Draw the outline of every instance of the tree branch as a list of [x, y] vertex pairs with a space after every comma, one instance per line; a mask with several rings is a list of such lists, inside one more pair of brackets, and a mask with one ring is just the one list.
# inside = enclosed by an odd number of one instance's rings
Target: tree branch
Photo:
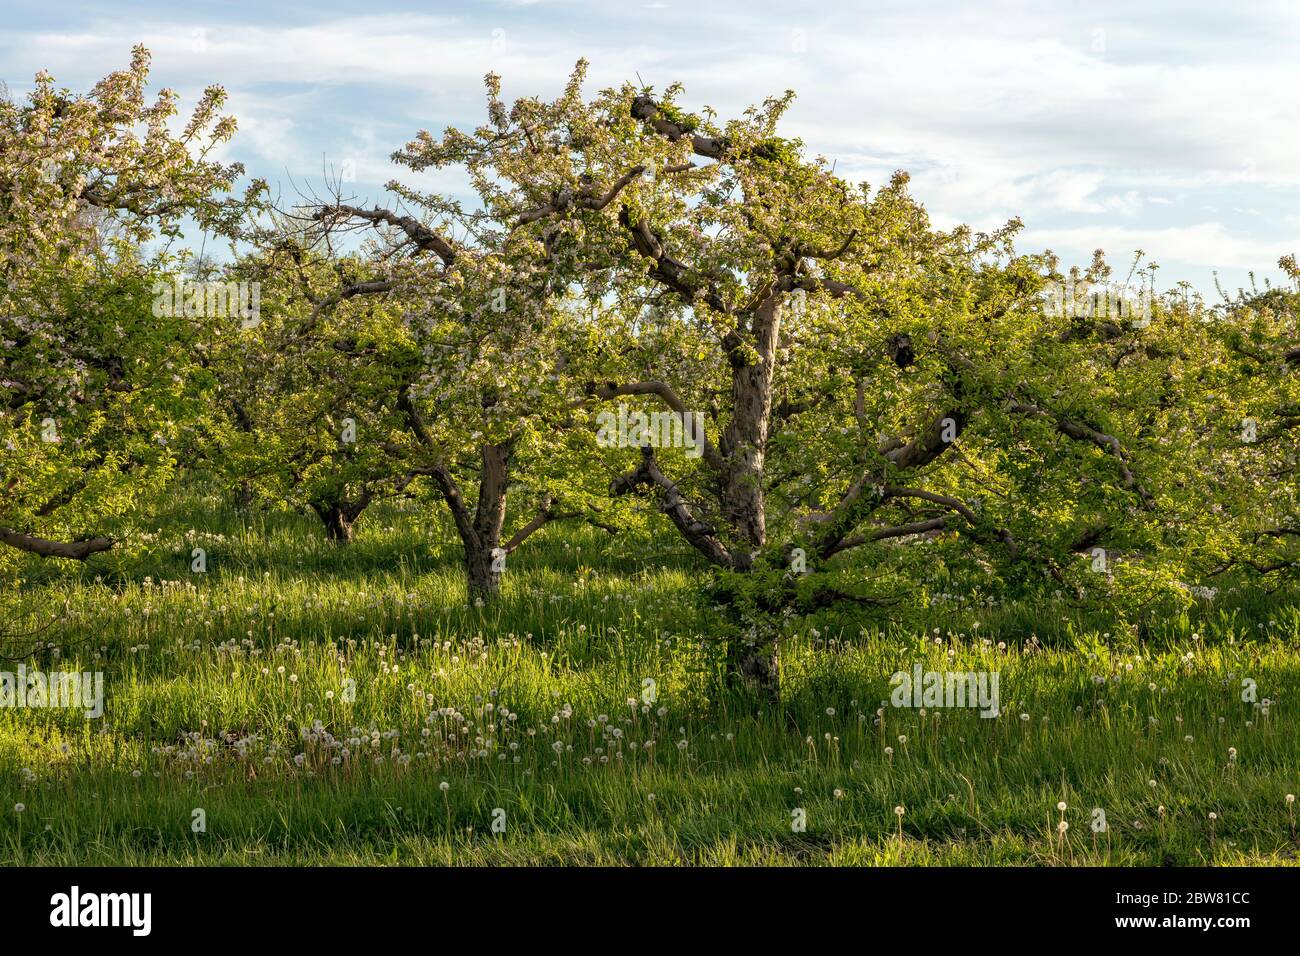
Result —
[[697, 519], [675, 485], [658, 469], [653, 449], [647, 446], [642, 448], [642, 462], [634, 471], [611, 481], [610, 492], [613, 496], [628, 494], [641, 485], [649, 485], [658, 488], [662, 508], [686, 540], [711, 562], [722, 567], [736, 568], [743, 562], [726, 549], [716, 537], [715, 529]]
[[0, 527], [0, 542], [22, 551], [46, 557], [59, 557], [85, 561], [90, 555], [111, 549], [115, 543], [113, 539], [101, 536], [70, 542], [53, 541], [26, 534], [9, 528]]

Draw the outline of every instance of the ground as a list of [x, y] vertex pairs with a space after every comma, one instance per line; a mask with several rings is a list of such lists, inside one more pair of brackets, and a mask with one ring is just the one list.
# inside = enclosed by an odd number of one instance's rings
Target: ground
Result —
[[[940, 604], [922, 620], [863, 619], [851, 630], [810, 619], [782, 646], [782, 706], [718, 692], [722, 651], [712, 639], [715, 613], [696, 598], [701, 566], [671, 538], [619, 540], [594, 529], [553, 525], [510, 559], [499, 605], [469, 607], [450, 535], [425, 509], [373, 508], [347, 548], [327, 543], [316, 519], [284, 513], [247, 515], [201, 497], [184, 498], [119, 552], [79, 566], [28, 563], [5, 591], [12, 633], [53, 621], [40, 637], [4, 639], [5, 669], [104, 671], [105, 715], [94, 720], [77, 710], [0, 709], [0, 864], [652, 864], [966, 865], [1293, 864], [1297, 854], [1292, 795], [1300, 788], [1300, 617], [1290, 599], [1253, 588], [1147, 624], [1142, 642], [1080, 607]], [[1001, 716], [987, 719], [971, 708], [892, 707], [890, 677], [919, 663], [927, 670], [998, 673]], [[206, 551], [207, 572], [191, 571], [193, 548]], [[40, 638], [58, 647], [25, 657]]]

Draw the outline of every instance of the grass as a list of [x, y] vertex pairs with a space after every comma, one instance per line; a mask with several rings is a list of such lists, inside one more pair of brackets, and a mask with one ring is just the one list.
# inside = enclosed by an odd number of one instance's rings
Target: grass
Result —
[[[798, 624], [782, 645], [784, 699], [779, 709], [718, 691], [722, 649], [711, 639], [714, 612], [695, 601], [700, 566], [675, 546], [609, 538], [599, 531], [552, 526], [511, 559], [501, 602], [487, 609], [468, 606], [449, 532], [417, 511], [375, 509], [349, 549], [326, 544], [315, 520], [284, 514], [243, 516], [190, 496], [120, 552], [78, 567], [27, 563], [21, 588], [7, 599], [46, 620], [67, 604], [49, 648], [10, 638], [3, 652], [33, 669], [103, 671], [106, 714], [90, 721], [78, 710], [0, 709], [0, 864], [45, 865], [265, 864], [1021, 865], [1293, 864], [1299, 844], [1287, 795], [1300, 789], [1300, 615], [1291, 599], [1248, 591], [1187, 614], [1146, 622], [1143, 641], [1094, 614], [1067, 606], [946, 606], [908, 624], [821, 618]], [[971, 709], [891, 707], [890, 675], [919, 663], [927, 670], [997, 672], [1002, 716], [987, 720]], [[208, 573], [190, 573], [192, 548], [207, 551]], [[1242, 701], [1244, 679], [1257, 685], [1257, 701]], [[1106, 830], [1094, 832], [1095, 808], [1105, 812]]]

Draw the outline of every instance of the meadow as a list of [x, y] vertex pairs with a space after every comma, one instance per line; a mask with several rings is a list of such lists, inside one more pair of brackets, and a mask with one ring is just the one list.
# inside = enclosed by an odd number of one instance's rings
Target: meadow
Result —
[[[1152, 616], [1138, 633], [1069, 603], [936, 602], [921, 619], [811, 617], [795, 623], [781, 645], [782, 697], [778, 707], [724, 688], [712, 610], [698, 598], [701, 563], [680, 547], [556, 523], [510, 563], [497, 605], [470, 606], [452, 534], [426, 509], [375, 506], [347, 548], [327, 543], [316, 520], [285, 512], [241, 512], [199, 494], [177, 498], [149, 532], [128, 533], [121, 549], [81, 565], [31, 562], [5, 590], [4, 669], [103, 671], [106, 712], [95, 720], [74, 709], [0, 709], [0, 863], [7, 865], [480, 865], [1284, 865], [1297, 859], [1293, 795], [1300, 787], [1300, 616], [1292, 595], [1230, 585], [1188, 612]], [[892, 707], [890, 676], [915, 668], [999, 674], [1001, 716], [985, 719], [975, 709]], [[193, 548], [206, 550], [207, 572], [190, 571]]]

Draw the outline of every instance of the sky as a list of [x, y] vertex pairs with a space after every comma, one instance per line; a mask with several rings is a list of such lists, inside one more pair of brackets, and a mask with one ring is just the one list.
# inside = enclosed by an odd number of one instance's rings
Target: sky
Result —
[[1300, 6], [1292, 3], [1080, 2], [979, 4], [821, 0], [814, 6], [764, 0], [623, 0], [437, 0], [425, 3], [359, 2], [43, 2], [0, 0], [0, 78], [17, 97], [30, 90], [35, 72], [47, 68], [62, 86], [86, 91], [102, 76], [129, 63], [131, 46], [142, 41], [153, 53], [153, 83], [177, 90], [188, 107], [211, 82], [225, 85], [241, 129], [224, 154], [269, 180], [284, 198], [323, 187], [326, 172], [343, 176], [358, 200], [383, 201], [383, 184], [393, 178], [468, 196], [464, 181], [413, 176], [388, 158], [420, 129], [475, 126], [484, 118], [483, 74], [500, 73], [506, 98], [556, 95], [579, 57], [590, 60], [590, 91], [636, 79], [659, 88], [680, 80], [688, 108], [714, 107], [723, 118], [790, 88], [799, 95], [783, 128], [851, 180], [883, 185], [896, 168], [911, 172], [911, 190], [938, 226], [991, 229], [1018, 215], [1025, 225], [1017, 246], [1026, 253], [1051, 248], [1068, 264], [1086, 265], [1099, 247], [1122, 275], [1136, 249], [1160, 265], [1158, 285], [1186, 282], [1211, 295], [1216, 277], [1228, 289], [1281, 277], [1277, 259], [1300, 248]]

